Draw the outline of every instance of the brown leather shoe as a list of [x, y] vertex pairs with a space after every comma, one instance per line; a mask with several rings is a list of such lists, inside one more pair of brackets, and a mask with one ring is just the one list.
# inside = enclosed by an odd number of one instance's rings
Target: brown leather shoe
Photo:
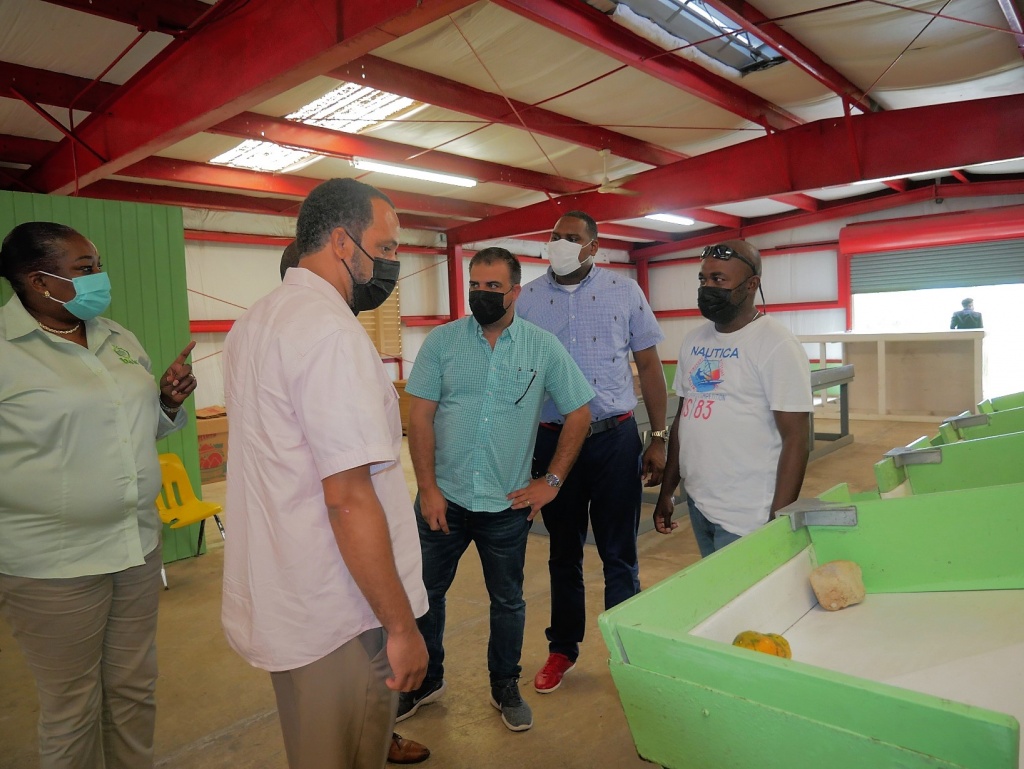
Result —
[[413, 764], [425, 761], [430, 755], [430, 750], [423, 744], [404, 738], [397, 733], [393, 733], [387, 761], [396, 764]]

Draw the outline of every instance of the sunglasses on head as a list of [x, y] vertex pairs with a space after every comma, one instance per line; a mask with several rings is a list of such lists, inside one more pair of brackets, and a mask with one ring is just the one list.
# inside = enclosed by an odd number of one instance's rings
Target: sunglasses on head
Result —
[[732, 248], [726, 245], [714, 245], [704, 248], [701, 257], [702, 259], [713, 258], [718, 260], [727, 261], [734, 258], [746, 264], [752, 271], [755, 276], [759, 274], [757, 269], [750, 259], [745, 257]]

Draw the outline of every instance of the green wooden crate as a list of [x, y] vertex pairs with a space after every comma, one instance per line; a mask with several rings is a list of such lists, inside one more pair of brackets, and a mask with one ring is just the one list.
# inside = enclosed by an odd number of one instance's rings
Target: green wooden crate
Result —
[[944, 437], [946, 443], [990, 437], [1017, 432], [1024, 432], [1024, 407], [988, 413], [981, 413], [972, 415], [966, 413], [950, 419], [940, 425], [940, 432]]
[[894, 450], [874, 466], [878, 489], [884, 495], [922, 494], [1003, 484], [1024, 483], [1024, 432], [1012, 432], [939, 445], [916, 442], [903, 449]]
[[[610, 666], [639, 755], [652, 762], [675, 769], [717, 769], [753, 766], [766, 769], [852, 769], [883, 768], [1013, 769], [1019, 764], [1019, 717], [1024, 711], [1024, 693], [1012, 681], [1018, 669], [998, 670], [1015, 694], [1014, 713], [856, 675], [821, 663], [831, 650], [800, 641], [802, 624], [811, 621], [846, 628], [835, 639], [856, 639], [850, 625], [894, 601], [920, 605], [951, 600], [976, 606], [982, 597], [1024, 605], [1024, 484], [937, 493], [898, 499], [858, 501], [855, 526], [810, 526], [793, 529], [785, 516], [603, 614], [598, 621], [611, 655]], [[814, 607], [808, 585], [797, 582], [782, 590], [778, 579], [838, 558], [859, 562], [868, 594], [864, 603], [833, 614]], [[973, 650], [932, 636], [898, 640], [895, 631], [861, 644], [887, 665], [903, 664], [927, 647], [970, 660]], [[728, 639], [743, 628], [785, 633], [793, 645], [794, 659], [787, 660], [731, 646]], [[1011, 652], [1019, 655], [1024, 612], [995, 612], [991, 620], [1009, 625], [995, 635], [1012, 638]], [[977, 535], [967, 524], [984, 516], [986, 536]], [[984, 631], [970, 624], [957, 632], [978, 633], [984, 642]], [[719, 639], [706, 629], [718, 623]]]
[[1024, 392], [1009, 394], [993, 398], [987, 399], [978, 404], [978, 409], [979, 413], [991, 413], [1016, 408], [1024, 407]]

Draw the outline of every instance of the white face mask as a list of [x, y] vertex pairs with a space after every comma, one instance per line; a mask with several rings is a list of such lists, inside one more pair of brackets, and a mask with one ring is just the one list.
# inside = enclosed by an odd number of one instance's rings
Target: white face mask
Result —
[[593, 254], [581, 263], [579, 257], [581, 250], [589, 246], [594, 240], [581, 244], [564, 239], [544, 243], [544, 253], [551, 266], [554, 273], [559, 276], [568, 275], [593, 262]]

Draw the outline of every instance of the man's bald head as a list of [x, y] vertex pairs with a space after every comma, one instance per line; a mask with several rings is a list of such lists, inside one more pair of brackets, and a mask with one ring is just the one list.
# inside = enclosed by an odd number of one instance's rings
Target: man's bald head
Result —
[[759, 250], [746, 241], [741, 239], [736, 239], [717, 244], [720, 247], [725, 247], [731, 249], [749, 261], [756, 275], [760, 276], [762, 271], [762, 262]]

